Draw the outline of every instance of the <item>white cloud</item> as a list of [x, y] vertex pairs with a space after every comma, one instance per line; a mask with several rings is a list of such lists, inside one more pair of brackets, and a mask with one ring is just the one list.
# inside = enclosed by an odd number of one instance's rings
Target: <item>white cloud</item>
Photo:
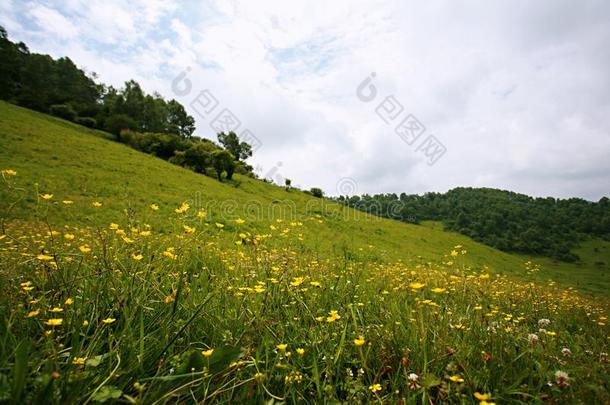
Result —
[[42, 5], [36, 5], [30, 10], [30, 14], [35, 20], [40, 29], [55, 35], [62, 39], [68, 39], [76, 37], [79, 33], [78, 28], [73, 25], [65, 16], [56, 10]]
[[[537, 195], [601, 197], [610, 183], [610, 165], [606, 157], [610, 149], [610, 78], [607, 74], [610, 63], [610, 3], [592, 0], [576, 3], [565, 0], [474, 2], [337, 1], [209, 1], [199, 4], [141, 0], [136, 2], [71, 0], [54, 4], [30, 2], [13, 6], [1, 19], [34, 49], [58, 56], [67, 54], [78, 63], [98, 72], [103, 80], [116, 85], [134, 77], [149, 91], [158, 90], [168, 98], [177, 97], [187, 106], [200, 89], [210, 89], [224, 107], [230, 108], [264, 143], [252, 161], [268, 170], [281, 161], [280, 174], [305, 187], [320, 186], [332, 194], [340, 177], [352, 176], [361, 192], [410, 192], [441, 191], [458, 186], [487, 186], [505, 188]], [[387, 95], [394, 95], [406, 112], [416, 115], [447, 148], [447, 153], [433, 166], [427, 166], [424, 155], [405, 143], [374, 112], [375, 106]], [[356, 98], [356, 86], [373, 71], [379, 98], [367, 105]], [[171, 90], [174, 76], [188, 67], [193, 89], [190, 95], [178, 97]], [[196, 117], [200, 135], [210, 136], [209, 120]], [[28, 30], [29, 21], [36, 21], [36, 31]]]

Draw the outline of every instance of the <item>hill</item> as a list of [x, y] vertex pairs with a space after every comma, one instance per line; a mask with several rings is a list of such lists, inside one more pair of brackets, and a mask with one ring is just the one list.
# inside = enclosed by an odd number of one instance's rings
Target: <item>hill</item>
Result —
[[610, 240], [610, 200], [606, 197], [601, 198], [597, 203], [578, 198], [558, 199], [550, 197], [544, 198], [535, 198], [509, 191], [487, 188], [471, 188], [459, 187], [444, 193], [426, 193], [422, 195], [392, 194], [384, 194], [347, 197], [339, 197], [337, 200], [345, 205], [394, 219], [417, 223], [423, 220], [435, 220], [442, 221], [447, 229], [455, 231], [481, 242], [504, 251], [547, 256], [564, 261], [575, 262], [581, 258], [573, 251], [583, 241], [593, 239]]
[[[152, 203], [158, 204], [162, 213], [171, 212], [175, 206], [187, 200], [196, 208], [207, 208], [212, 218], [239, 217], [255, 219], [256, 227], [264, 230], [280, 216], [289, 221], [320, 215], [323, 222], [313, 231], [303, 230], [306, 247], [321, 255], [365, 255], [385, 260], [409, 260], [420, 256], [422, 261], [437, 261], [447, 257], [447, 249], [456, 245], [468, 246], [467, 264], [478, 267], [485, 265], [495, 272], [529, 278], [523, 264], [530, 259], [543, 264], [535, 279], [551, 280], [567, 286], [573, 286], [584, 292], [606, 294], [610, 289], [610, 243], [593, 239], [582, 246], [581, 263], [571, 264], [540, 257], [510, 255], [476, 242], [457, 233], [445, 232], [439, 227], [406, 224], [366, 214], [327, 200], [317, 199], [296, 190], [291, 191], [237, 174], [233, 183], [220, 183], [214, 179], [188, 171], [151, 156], [143, 154], [111, 141], [112, 137], [107, 133], [90, 129], [59, 119], [0, 102], [0, 158], [6, 167], [18, 171], [25, 187], [24, 202], [4, 215], [12, 219], [33, 220], [37, 212], [33, 208], [38, 200], [35, 188], [41, 193], [53, 193], [57, 199], [69, 198], [83, 209], [66, 212], [57, 201], [49, 208], [54, 220], [63, 223], [75, 220], [85, 220], [94, 225], [102, 226], [125, 216], [124, 209], [142, 210]], [[104, 210], [99, 212], [89, 205], [95, 200], [104, 202]], [[9, 201], [1, 193], [2, 201]]]
[[239, 175], [223, 183], [111, 141], [108, 134], [0, 102], [1, 219], [0, 318], [0, 401], [19, 403], [55, 403], [120, 401], [134, 403], [201, 402], [284, 402], [521, 403], [525, 402], [602, 403], [610, 400], [608, 349], [608, 274], [591, 261], [608, 261], [608, 244], [593, 240], [581, 247], [581, 266], [507, 254], [455, 233], [443, 231], [438, 221], [414, 225], [372, 216], [336, 203]]

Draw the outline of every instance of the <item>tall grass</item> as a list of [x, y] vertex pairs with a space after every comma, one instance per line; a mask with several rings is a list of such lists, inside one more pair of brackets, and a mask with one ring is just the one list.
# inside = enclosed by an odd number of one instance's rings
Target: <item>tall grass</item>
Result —
[[[85, 403], [111, 401], [137, 403], [246, 402], [284, 401], [288, 402], [491, 403], [550, 402], [555, 403], [604, 403], [610, 401], [610, 373], [608, 361], [608, 302], [583, 297], [574, 290], [509, 278], [482, 267], [467, 266], [468, 246], [446, 246], [446, 255], [435, 263], [414, 256], [410, 261], [382, 261], [375, 246], [353, 249], [347, 246], [335, 255], [321, 255], [304, 240], [324, 224], [320, 215], [288, 220], [276, 217], [272, 226], [178, 206], [169, 213], [153, 209], [127, 212], [102, 225], [97, 220], [61, 225], [51, 215], [58, 210], [92, 210], [92, 217], [104, 216], [105, 206], [82, 201], [65, 204], [54, 196], [39, 194], [35, 206], [37, 221], [7, 222], [0, 241], [0, 401], [18, 403]], [[3, 192], [19, 205], [18, 177], [3, 171]], [[535, 273], [536, 266], [527, 262], [521, 271]]]

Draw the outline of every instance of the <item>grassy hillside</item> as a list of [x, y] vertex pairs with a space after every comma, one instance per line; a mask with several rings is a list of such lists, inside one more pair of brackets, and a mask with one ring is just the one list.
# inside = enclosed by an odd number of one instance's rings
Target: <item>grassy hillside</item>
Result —
[[308, 195], [239, 176], [232, 183], [221, 183], [107, 140], [106, 135], [6, 104], [0, 104], [0, 226], [0, 402], [18, 403], [370, 403], [594, 403], [610, 402], [609, 324], [610, 304], [603, 295], [608, 284], [607, 269], [590, 261], [608, 261], [608, 246], [595, 241], [581, 246], [588, 261], [580, 268], [543, 259], [529, 263], [527, 258], [508, 255], [439, 228], [437, 222], [418, 226], [377, 218]]
[[[438, 226], [419, 226], [378, 218], [294, 191], [287, 191], [282, 188], [244, 177], [236, 176], [236, 181], [228, 184], [189, 171], [107, 140], [110, 135], [1, 102], [0, 107], [0, 159], [4, 167], [17, 170], [25, 201], [7, 213], [5, 205], [2, 215], [12, 219], [30, 220], [34, 219], [38, 193], [53, 193], [54, 204], [46, 208], [53, 221], [63, 223], [86, 219], [90, 224], [102, 226], [121, 217], [126, 217], [125, 209], [139, 211], [154, 203], [160, 206], [159, 214], [170, 212], [183, 201], [189, 201], [194, 208], [207, 208], [213, 220], [223, 222], [240, 217], [251, 220], [254, 228], [265, 229], [278, 218], [300, 220], [318, 214], [322, 221], [314, 230], [303, 229], [305, 246], [320, 254], [367, 256], [387, 260], [412, 260], [420, 256], [423, 261], [444, 259], [449, 246], [463, 245], [468, 247], [467, 263], [479, 267], [485, 265], [492, 271], [524, 277], [532, 277], [525, 271], [524, 262], [530, 259], [507, 254], [477, 243], [456, 233], [443, 232]], [[604, 294], [610, 292], [609, 243], [594, 241], [585, 245], [581, 264], [568, 264], [545, 259], [536, 260], [544, 265], [534, 278], [541, 280], [551, 279], [564, 285], [577, 287], [582, 292]], [[73, 200], [75, 209], [65, 210], [61, 203], [63, 199]], [[104, 204], [104, 210], [95, 210], [90, 203], [98, 200]], [[1, 202], [10, 200], [0, 194]], [[154, 225], [162, 227], [166, 224], [161, 221]], [[228, 232], [228, 240], [237, 235]]]

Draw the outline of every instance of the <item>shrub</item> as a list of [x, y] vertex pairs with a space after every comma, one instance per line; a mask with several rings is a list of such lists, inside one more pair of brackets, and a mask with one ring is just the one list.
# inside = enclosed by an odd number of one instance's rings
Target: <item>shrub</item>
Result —
[[137, 129], [137, 123], [133, 119], [128, 116], [124, 114], [118, 114], [108, 117], [104, 122], [103, 129], [111, 133], [116, 136], [120, 141], [121, 130], [132, 130]]
[[324, 196], [324, 192], [319, 188], [316, 187], [312, 188], [310, 190], [311, 195], [315, 196], [313, 197], [321, 198]]
[[185, 140], [174, 134], [150, 133], [144, 133], [128, 130], [121, 130], [119, 140], [124, 143], [137, 150], [154, 155], [163, 159], [168, 160], [174, 156], [177, 151], [185, 151], [192, 145], [191, 141]]
[[77, 115], [74, 109], [70, 105], [64, 104], [56, 104], [51, 106], [49, 111], [53, 115], [67, 120], [74, 121]]
[[89, 117], [76, 117], [74, 120], [75, 123], [91, 128], [95, 128], [97, 126], [97, 122], [95, 118]]
[[205, 173], [206, 169], [207, 168], [212, 166], [211, 154], [216, 150], [219, 149], [210, 143], [199, 142], [195, 142], [192, 146], [184, 151], [185, 165], [189, 167], [196, 172], [201, 173]]
[[226, 150], [222, 149], [215, 151], [211, 153], [211, 159], [212, 165], [216, 172], [218, 180], [223, 181], [221, 176], [223, 171], [226, 171], [226, 179], [231, 180], [236, 166], [234, 158], [232, 154]]

